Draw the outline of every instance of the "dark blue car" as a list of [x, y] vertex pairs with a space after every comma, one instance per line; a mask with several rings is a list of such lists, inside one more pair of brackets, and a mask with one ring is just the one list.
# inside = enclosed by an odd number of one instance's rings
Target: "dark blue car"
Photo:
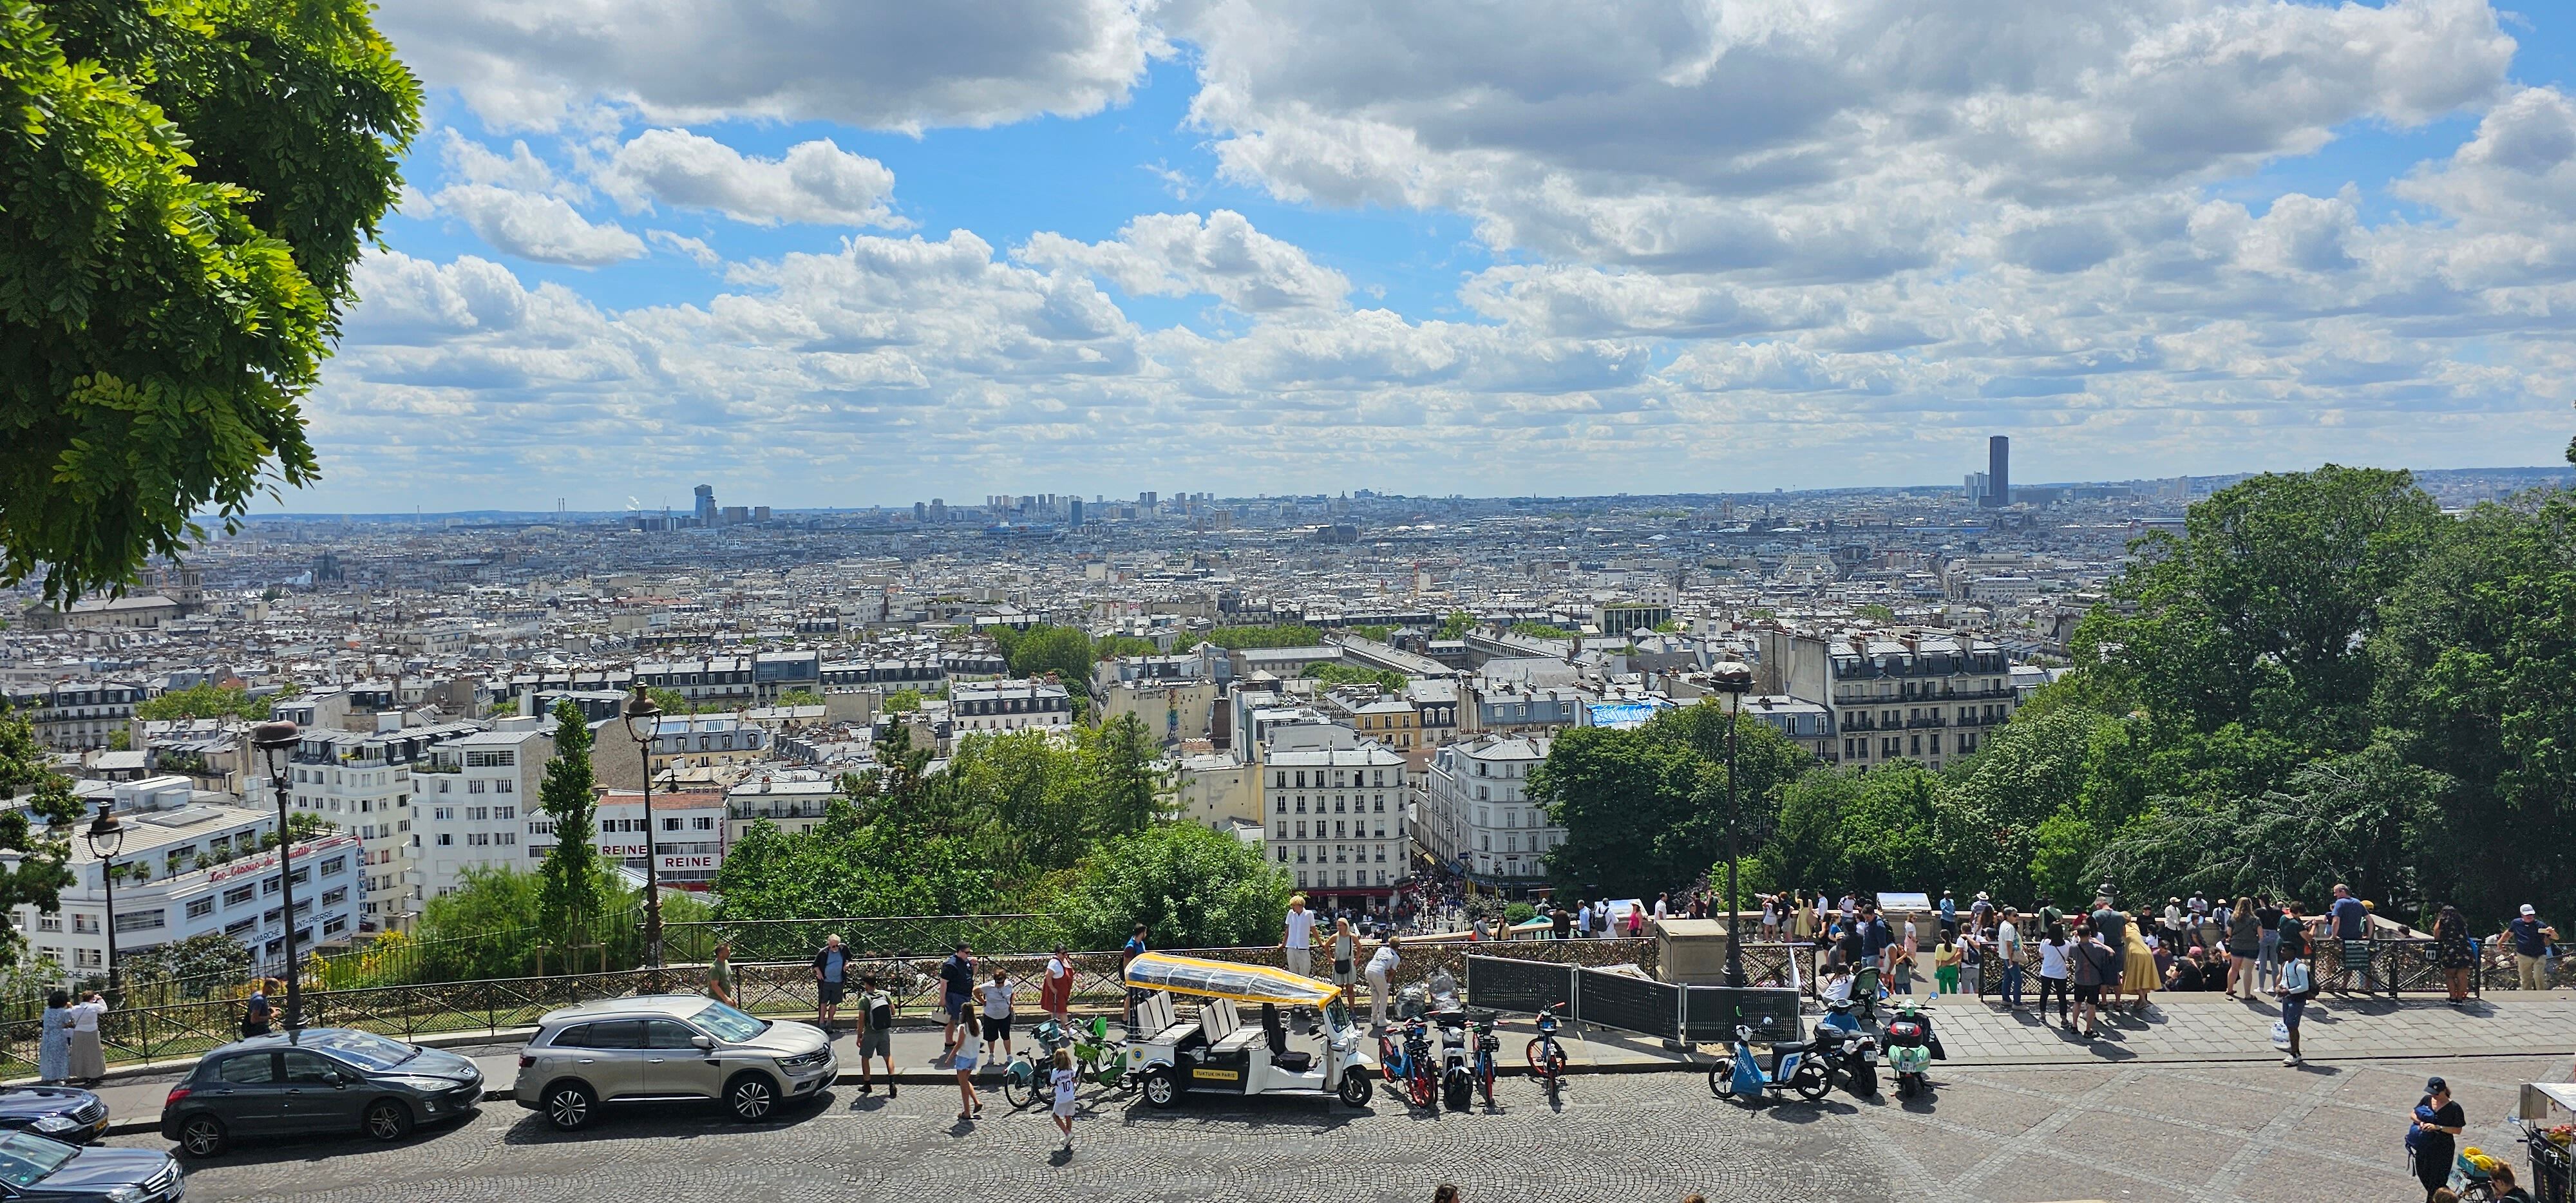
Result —
[[180, 1203], [184, 1195], [183, 1174], [171, 1155], [153, 1150], [74, 1146], [21, 1131], [0, 1133], [0, 1196], [48, 1203]]
[[0, 1089], [0, 1130], [25, 1130], [71, 1144], [88, 1144], [105, 1134], [109, 1121], [109, 1110], [104, 1101], [89, 1091], [66, 1087], [37, 1086]]

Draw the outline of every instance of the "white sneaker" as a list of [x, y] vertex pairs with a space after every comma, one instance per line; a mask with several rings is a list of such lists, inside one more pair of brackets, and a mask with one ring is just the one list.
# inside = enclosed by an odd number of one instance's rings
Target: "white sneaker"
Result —
[[2286, 1067], [2295, 1067], [2301, 1064], [2301, 1059], [2296, 1056], [2285, 1056], [2281, 1063]]

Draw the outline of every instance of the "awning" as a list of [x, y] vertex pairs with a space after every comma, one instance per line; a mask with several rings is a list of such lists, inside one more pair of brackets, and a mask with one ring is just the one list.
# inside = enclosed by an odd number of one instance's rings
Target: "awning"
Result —
[[1148, 952], [1130, 961], [1126, 970], [1126, 985], [1132, 989], [1169, 991], [1176, 994], [1225, 998], [1240, 1002], [1319, 1007], [1339, 996], [1332, 985], [1281, 969]]

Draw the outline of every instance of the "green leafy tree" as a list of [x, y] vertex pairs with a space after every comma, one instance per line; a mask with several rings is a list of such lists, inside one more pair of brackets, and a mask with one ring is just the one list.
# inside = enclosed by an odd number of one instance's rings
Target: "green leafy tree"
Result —
[[136, 718], [151, 720], [206, 719], [237, 718], [254, 721], [266, 721], [272, 712], [269, 698], [254, 698], [242, 687], [202, 683], [183, 689], [166, 692], [138, 703], [135, 710]]
[[1894, 623], [1897, 617], [1892, 607], [1879, 603], [1866, 603], [1855, 608], [1855, 616], [1868, 622], [1884, 625]]
[[1460, 640], [1478, 624], [1474, 615], [1464, 610], [1449, 613], [1433, 633], [1432, 638], [1443, 641]]
[[1549, 872], [1560, 888], [1590, 895], [1605, 891], [1614, 896], [1650, 896], [1696, 877], [1708, 864], [1708, 856], [1678, 855], [1660, 839], [1691, 819], [1704, 760], [1688, 746], [1638, 730], [1580, 726], [1555, 736], [1548, 759], [1528, 778], [1527, 796], [1544, 807], [1552, 822], [1567, 828], [1566, 839], [1545, 855]]
[[162, 983], [180, 984], [188, 997], [204, 997], [219, 985], [230, 986], [247, 979], [255, 964], [249, 948], [233, 937], [218, 931], [210, 931], [119, 956], [120, 976], [129, 988]]
[[2456, 784], [2449, 777], [2411, 764], [2384, 742], [2355, 753], [2315, 761], [2290, 773], [2286, 788], [2208, 802], [2179, 802], [2110, 843], [2089, 867], [2091, 875], [2133, 893], [2142, 886], [2150, 893], [2183, 888], [2323, 900], [2335, 884], [2345, 883], [2392, 915], [2421, 915], [2432, 908], [2416, 853]]
[[[25, 799], [25, 804], [0, 808], [0, 853], [15, 854], [15, 867], [0, 867], [0, 910], [12, 912], [22, 906], [49, 913], [58, 910], [60, 891], [73, 883], [74, 877], [68, 866], [71, 830], [87, 811], [72, 791], [69, 780], [52, 771], [50, 753], [38, 742], [27, 718], [0, 703], [0, 799]], [[0, 966], [20, 964], [26, 949], [24, 938], [13, 926], [0, 926]]]
[[1125, 635], [1110, 635], [1093, 638], [1090, 654], [1094, 660], [1139, 656], [1155, 656], [1163, 654], [1161, 648], [1152, 641]]
[[1580, 632], [1551, 624], [1533, 621], [1515, 622], [1509, 629], [1512, 634], [1541, 639], [1570, 640], [1579, 637]]
[[882, 709], [889, 714], [909, 713], [923, 708], [923, 695], [918, 689], [904, 688], [885, 695]]
[[1230, 650], [1248, 650], [1269, 648], [1318, 646], [1324, 643], [1322, 632], [1318, 628], [1301, 624], [1281, 624], [1268, 626], [1224, 626], [1213, 629], [1205, 638], [1205, 642]]
[[313, 481], [319, 468], [297, 408], [329, 352], [357, 257], [400, 191], [397, 162], [418, 126], [419, 87], [371, 25], [364, 0], [169, 0], [156, 4], [0, 2], [0, 388], [0, 585], [41, 575], [45, 594], [59, 602], [128, 581], [150, 557], [183, 555], [197, 534], [191, 515], [213, 509], [231, 530], [259, 492]]
[[647, 687], [647, 698], [666, 715], [689, 715], [701, 712], [698, 704], [676, 690], [659, 687]]
[[1007, 666], [1015, 677], [1039, 677], [1051, 671], [1077, 691], [1087, 691], [1094, 657], [1090, 637], [1078, 628], [1039, 624], [1024, 632], [1016, 632], [1001, 642]]
[[784, 691], [778, 695], [775, 705], [783, 707], [821, 706], [825, 704], [823, 696], [815, 691], [801, 688]]
[[525, 915], [533, 915], [543, 931], [563, 937], [566, 944], [585, 944], [606, 912], [602, 880], [608, 869], [601, 863], [596, 847], [596, 783], [591, 758], [594, 736], [577, 707], [568, 699], [558, 702], [555, 712], [554, 754], [546, 764], [537, 802], [553, 826], [555, 842], [542, 862]]
[[1095, 842], [1105, 842], [1142, 831], [1171, 812], [1174, 792], [1161, 766], [1160, 750], [1148, 729], [1133, 713], [1126, 713], [1096, 728], [1086, 728], [1077, 736], [1077, 746], [1089, 795], [1090, 813], [1087, 831]]
[[1077, 947], [1115, 948], [1136, 923], [1147, 924], [1158, 947], [1217, 947], [1273, 943], [1290, 891], [1288, 874], [1267, 862], [1260, 848], [1193, 823], [1162, 823], [1111, 840], [1083, 862], [1077, 879], [1055, 909]]

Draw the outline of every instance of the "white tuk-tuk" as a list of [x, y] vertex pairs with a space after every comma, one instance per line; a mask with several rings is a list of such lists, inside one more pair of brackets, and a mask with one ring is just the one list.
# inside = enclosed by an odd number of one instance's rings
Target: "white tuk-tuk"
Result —
[[[1127, 1072], [1156, 1108], [1176, 1108], [1187, 1091], [1244, 1096], [1338, 1097], [1350, 1107], [1364, 1107], [1371, 1097], [1378, 1072], [1338, 991], [1328, 984], [1278, 969], [1146, 952], [1128, 963], [1127, 988], [1142, 992], [1127, 1051]], [[1292, 1047], [1286, 1011], [1308, 1007], [1320, 1015], [1320, 1025], [1305, 1035], [1321, 1037], [1320, 1050]], [[1194, 1015], [1186, 1021], [1177, 1013], [1175, 997], [1189, 1000]]]

